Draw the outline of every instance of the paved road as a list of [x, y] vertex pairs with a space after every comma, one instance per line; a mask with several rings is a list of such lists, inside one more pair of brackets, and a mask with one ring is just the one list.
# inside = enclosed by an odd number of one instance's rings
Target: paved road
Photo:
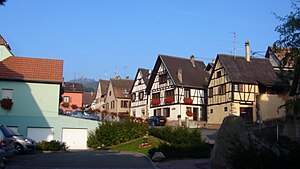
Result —
[[111, 152], [103, 151], [82, 151], [60, 152], [44, 153], [40, 153], [21, 155], [17, 155], [13, 157], [8, 161], [6, 169], [95, 169], [99, 168], [110, 169], [118, 168], [127, 169], [137, 169], [141, 168], [146, 169], [155, 169], [154, 165], [144, 156], [140, 154], [122, 153]]

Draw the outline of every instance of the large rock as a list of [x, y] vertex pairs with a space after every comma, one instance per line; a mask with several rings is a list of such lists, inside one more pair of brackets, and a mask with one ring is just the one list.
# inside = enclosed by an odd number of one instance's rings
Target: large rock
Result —
[[247, 146], [249, 145], [249, 135], [246, 126], [241, 117], [231, 115], [233, 116], [228, 116], [224, 118], [223, 123], [222, 123], [220, 128], [218, 131], [218, 135], [213, 148], [211, 156], [210, 165], [211, 169], [226, 169], [231, 168], [228, 163], [226, 159], [226, 157], [230, 151], [232, 147], [235, 142], [239, 141], [242, 145]]
[[156, 162], [160, 162], [164, 160], [165, 158], [164, 154], [161, 152], [155, 152], [152, 158], [152, 161]]

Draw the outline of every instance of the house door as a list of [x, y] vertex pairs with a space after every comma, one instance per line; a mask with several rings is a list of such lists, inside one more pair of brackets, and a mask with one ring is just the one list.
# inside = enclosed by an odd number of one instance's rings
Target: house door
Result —
[[199, 108], [193, 108], [193, 121], [198, 121], [199, 117]]
[[253, 121], [253, 108], [251, 107], [241, 107], [240, 110], [240, 117], [242, 117], [244, 121], [248, 123], [252, 123]]

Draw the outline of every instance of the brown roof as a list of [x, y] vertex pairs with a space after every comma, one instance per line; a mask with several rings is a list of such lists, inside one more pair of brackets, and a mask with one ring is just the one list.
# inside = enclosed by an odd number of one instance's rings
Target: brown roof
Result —
[[61, 83], [63, 80], [63, 60], [42, 59], [38, 58], [30, 58], [22, 57], [10, 56], [2, 61], [1, 63], [0, 61], [0, 79], [18, 80], [31, 81], [39, 81], [54, 82]]
[[[171, 56], [163, 55], [159, 55], [158, 57], [151, 76], [149, 84], [152, 84], [157, 73], [159, 68], [160, 64], [164, 64], [171, 78], [176, 86], [180, 86], [198, 88], [206, 88], [208, 84], [208, 81], [209, 75], [205, 70], [206, 66], [203, 62], [198, 60], [194, 60], [195, 65], [194, 67], [190, 59]], [[177, 76], [178, 67], [182, 69], [182, 84], [180, 81]], [[146, 91], [150, 91], [151, 86], [149, 85], [148, 85]]]
[[92, 104], [94, 100], [96, 95], [95, 92], [84, 92], [83, 95], [83, 99], [82, 103], [86, 105], [88, 105]]
[[109, 81], [108, 80], [104, 80], [100, 79], [99, 81], [101, 89], [101, 92], [102, 96], [106, 95], [108, 89], [109, 83]]
[[264, 58], [251, 58], [250, 62], [246, 61], [245, 57], [243, 57], [228, 55], [218, 54], [217, 58], [228, 74], [229, 77], [232, 82], [239, 83], [260, 84], [262, 84], [266, 86], [280, 86], [285, 85], [281, 79], [277, 76], [269, 60]]
[[133, 85], [134, 80], [120, 79], [113, 79], [109, 80], [111, 81], [114, 93], [116, 98], [130, 98], [130, 94], [129, 93]]
[[149, 72], [150, 70], [149, 69], [139, 68], [139, 70], [141, 71], [143, 82], [144, 80], [146, 87], [148, 85], [149, 81]]
[[82, 93], [84, 90], [84, 88], [82, 84], [80, 83], [69, 82], [65, 82], [64, 85], [64, 92], [75, 93], [77, 92]]

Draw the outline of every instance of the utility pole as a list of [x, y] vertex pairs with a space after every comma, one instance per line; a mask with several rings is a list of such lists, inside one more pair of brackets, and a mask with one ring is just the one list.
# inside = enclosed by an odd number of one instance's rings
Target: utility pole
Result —
[[233, 40], [234, 45], [233, 52], [233, 56], [236, 56], [236, 32], [233, 32], [234, 38], [234, 42]]

